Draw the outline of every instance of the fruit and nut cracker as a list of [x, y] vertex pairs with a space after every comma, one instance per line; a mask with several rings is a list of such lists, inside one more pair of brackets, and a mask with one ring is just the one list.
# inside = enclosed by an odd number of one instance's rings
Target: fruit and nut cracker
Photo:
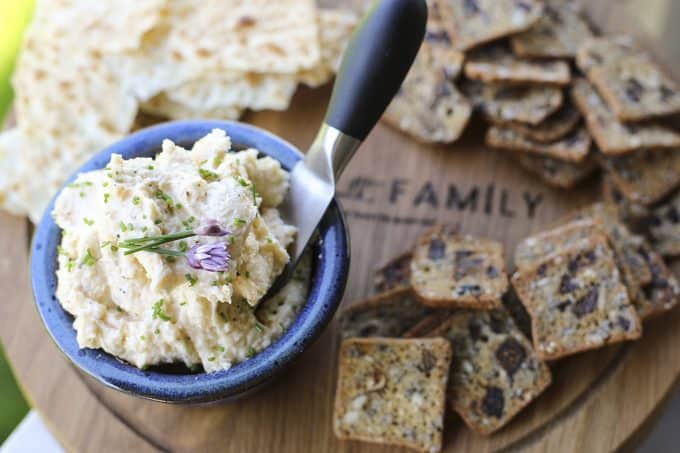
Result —
[[530, 140], [541, 143], [551, 143], [562, 138], [574, 130], [579, 123], [581, 117], [578, 111], [569, 103], [565, 103], [561, 108], [536, 125], [531, 125], [520, 122], [500, 122], [495, 125], [505, 126], [515, 131], [524, 137]]
[[485, 84], [478, 81], [464, 80], [460, 86], [461, 90], [481, 113], [494, 123], [516, 121], [536, 125], [540, 123], [561, 107], [563, 100], [563, 94], [559, 88], [548, 86], [495, 84]]
[[505, 271], [502, 245], [495, 241], [460, 235], [450, 231], [446, 227], [436, 226], [421, 236], [414, 250], [411, 266], [411, 281], [415, 294], [425, 304], [437, 307], [462, 307], [487, 308], [500, 306], [501, 297], [507, 288], [507, 277]]
[[552, 143], [544, 143], [536, 142], [524, 137], [513, 129], [507, 127], [497, 126], [493, 126], [488, 129], [485, 138], [485, 142], [488, 146], [525, 153], [537, 154], [575, 163], [583, 161], [589, 153], [591, 142], [590, 136], [584, 128], [579, 128], [568, 135]]
[[448, 36], [444, 30], [436, 24], [430, 23], [427, 30], [426, 39], [419, 52], [415, 62], [398, 92], [387, 109], [383, 118], [388, 124], [405, 132], [422, 142], [429, 143], [450, 143], [458, 139], [468, 122], [472, 110], [469, 103], [453, 84], [453, 80], [459, 72], [462, 61], [462, 54], [452, 48]]
[[542, 11], [542, 3], [532, 0], [439, 0], [439, 8], [445, 23], [448, 27], [453, 39], [454, 46], [460, 50], [466, 50], [479, 44], [487, 42], [527, 29], [540, 18]]
[[622, 281], [628, 290], [629, 296], [634, 301], [639, 297], [641, 288], [652, 280], [652, 274], [646, 259], [639, 250], [640, 244], [644, 243], [644, 238], [634, 234], [621, 221], [618, 210], [615, 205], [603, 203], [595, 203], [572, 212], [558, 222], [557, 225], [561, 225], [565, 222], [571, 222], [583, 220], [592, 220], [598, 222], [607, 235], [614, 252], [616, 262], [621, 274]]
[[374, 280], [374, 285], [375, 291], [379, 293], [388, 292], [397, 292], [410, 290], [410, 268], [412, 256], [412, 252], [406, 252], [392, 259], [375, 271]]
[[533, 58], [573, 58], [583, 43], [593, 35], [590, 28], [575, 6], [563, 0], [544, 0], [544, 10], [540, 19], [526, 31], [511, 36], [510, 40], [513, 51], [520, 57]]
[[680, 191], [670, 198], [652, 209], [645, 221], [649, 234], [655, 249], [665, 256], [676, 256], [680, 255]]
[[571, 78], [569, 66], [566, 62], [560, 61], [523, 60], [515, 56], [505, 44], [496, 43], [471, 50], [466, 56], [464, 70], [465, 76], [471, 79], [478, 80], [489, 83], [541, 83], [561, 85], [567, 85]]
[[634, 43], [624, 46], [619, 43], [626, 38], [612, 38], [610, 42], [605, 38], [598, 38], [587, 41], [579, 52], [578, 64], [599, 92], [618, 119], [624, 121], [637, 121], [680, 112], [680, 93], [674, 81], [667, 76], [648, 54], [642, 53]]
[[610, 155], [623, 154], [646, 148], [667, 148], [680, 147], [680, 135], [671, 128], [659, 124], [641, 123], [623, 123], [619, 121], [596, 91], [586, 80], [581, 78], [574, 80], [571, 93], [574, 103], [585, 119], [588, 129], [602, 153]]
[[642, 335], [640, 320], [623, 284], [611, 249], [605, 236], [598, 235], [585, 242], [547, 259], [531, 269], [518, 271], [513, 277], [513, 285], [532, 318], [532, 329], [535, 351], [542, 359], [555, 359], [586, 350], [625, 340], [638, 338]]
[[333, 418], [334, 432], [341, 439], [352, 439], [403, 446], [424, 452], [437, 452], [441, 450], [445, 407], [446, 388], [451, 360], [451, 347], [448, 341], [440, 338], [420, 339], [395, 339], [374, 338], [370, 339], [345, 339], [340, 348], [339, 371]]
[[629, 200], [646, 205], [652, 205], [673, 191], [680, 183], [680, 149], [672, 149], [668, 150], [643, 150], [621, 156], [612, 156], [598, 155], [599, 161], [610, 177], [612, 182]]
[[525, 407], [541, 394], [551, 382], [550, 370], [545, 363], [536, 356], [529, 342], [504, 309], [486, 311], [459, 310], [440, 326], [432, 332], [430, 336], [441, 336], [451, 341], [454, 365], [451, 369], [448, 385], [448, 397], [453, 408], [471, 429], [481, 434], [488, 435], [504, 426]]
[[582, 181], [594, 173], [598, 168], [596, 160], [592, 154], [588, 156], [580, 162], [570, 162], [546, 156], [534, 155], [526, 153], [519, 156], [518, 163], [527, 171], [537, 176], [548, 185], [559, 188], [568, 189], [576, 186]]
[[384, 293], [363, 301], [351, 305], [342, 311], [339, 322], [342, 338], [355, 337], [400, 337], [425, 317], [432, 313], [433, 309], [420, 303], [411, 292], [403, 292], [393, 293]]

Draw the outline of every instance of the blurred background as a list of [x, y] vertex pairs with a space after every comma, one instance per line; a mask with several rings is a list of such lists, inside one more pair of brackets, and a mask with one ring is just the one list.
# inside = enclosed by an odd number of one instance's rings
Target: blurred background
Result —
[[[24, 29], [29, 24], [34, 4], [34, 0], [0, 0], [0, 123], [4, 120], [11, 104], [12, 94], [10, 79], [17, 53], [19, 49]], [[0, 444], [4, 441], [28, 411], [28, 405], [18, 387], [5, 356], [2, 346], [0, 344], [0, 401]]]
[[[34, 0], [0, 0], [0, 124], [4, 122], [10, 109], [13, 94], [10, 83], [11, 75], [22, 38], [22, 34], [29, 22], [34, 8]], [[680, 28], [676, 25], [680, 19], [680, 0], [621, 0], [619, 4], [630, 16], [635, 18], [640, 28], [650, 36], [663, 42], [664, 57], [676, 61], [680, 61]], [[0, 344], [0, 445], [8, 437], [29, 411], [29, 405], [22, 394]], [[680, 394], [677, 390], [664, 412], [650, 432], [650, 436], [640, 445], [639, 451], [655, 452], [660, 451], [678, 451], [680, 438], [677, 428], [680, 421]]]

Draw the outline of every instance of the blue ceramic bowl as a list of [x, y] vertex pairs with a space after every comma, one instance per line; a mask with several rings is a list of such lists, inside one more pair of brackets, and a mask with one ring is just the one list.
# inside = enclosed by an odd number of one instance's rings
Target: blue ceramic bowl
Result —
[[[341, 300], [348, 275], [349, 259], [348, 235], [341, 210], [336, 202], [331, 205], [319, 228], [320, 240], [311, 246], [316, 248], [309, 295], [297, 318], [280, 339], [254, 357], [221, 372], [192, 374], [181, 366], [179, 371], [168, 368], [141, 370], [130, 365], [101, 350], [79, 348], [72, 325], [73, 317], [62, 308], [56, 297], [57, 247], [61, 239], [61, 231], [50, 216], [54, 206], [53, 199], [41, 221], [33, 240], [31, 260], [32, 284], [37, 308], [48, 331], [63, 353], [80, 369], [109, 387], [140, 397], [171, 403], [199, 403], [225, 401], [249, 394], [270, 380], [298, 357], [319, 335], [331, 319]], [[140, 131], [100, 152], [79, 169], [78, 173], [103, 168], [109, 161], [112, 153], [121, 154], [124, 159], [155, 156], [160, 150], [162, 140], [168, 138], [187, 148], [215, 128], [224, 129], [231, 138], [235, 147], [252, 147], [280, 161], [288, 171], [303, 156], [294, 146], [267, 132], [255, 127], [235, 122], [213, 121], [183, 121], [167, 123]], [[75, 180], [76, 174], [71, 177], [67, 184]]]

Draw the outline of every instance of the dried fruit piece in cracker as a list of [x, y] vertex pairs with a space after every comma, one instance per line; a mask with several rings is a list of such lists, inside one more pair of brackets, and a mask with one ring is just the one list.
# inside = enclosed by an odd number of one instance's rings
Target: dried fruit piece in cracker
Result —
[[505, 271], [502, 245], [494, 241], [458, 235], [441, 226], [436, 226], [421, 236], [414, 250], [411, 265], [411, 281], [415, 294], [423, 303], [436, 307], [460, 307], [487, 308], [500, 306], [500, 300], [507, 287], [507, 278]]

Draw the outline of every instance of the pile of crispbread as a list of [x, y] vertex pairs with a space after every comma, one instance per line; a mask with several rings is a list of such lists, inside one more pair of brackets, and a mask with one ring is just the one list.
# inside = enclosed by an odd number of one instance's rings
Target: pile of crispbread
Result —
[[461, 234], [454, 229], [437, 226], [425, 232], [410, 251], [393, 259], [375, 272], [375, 296], [350, 305], [340, 314], [341, 343], [333, 424], [337, 437], [400, 445], [431, 453], [442, 449], [446, 406], [455, 411], [470, 429], [487, 436], [505, 427], [548, 388], [553, 378], [548, 364], [574, 354], [641, 337], [644, 322], [672, 311], [680, 297], [680, 285], [660, 254], [644, 238], [631, 232], [622, 221], [615, 204], [597, 203], [578, 210], [519, 242], [514, 253], [515, 272], [509, 280], [506, 272], [503, 246], [495, 241]]
[[627, 218], [646, 228], [656, 247], [666, 256], [680, 255], [680, 196], [673, 194], [680, 184], [680, 134], [672, 127], [669, 116], [680, 112], [680, 92], [677, 85], [639, 44], [627, 36], [598, 36], [585, 19], [575, 0], [429, 0], [430, 14], [425, 42], [407, 79], [385, 115], [386, 122], [424, 143], [453, 143], [459, 138], [475, 113], [488, 124], [485, 143], [506, 153], [526, 170], [529, 175], [557, 188], [571, 189], [603, 169], [605, 198], [620, 205]]
[[299, 83], [314, 87], [325, 83], [333, 76], [348, 37], [358, 19], [353, 11], [317, 8], [315, 0], [40, 0], [33, 21], [26, 35], [14, 76], [16, 127], [0, 135], [0, 208], [38, 221], [49, 200], [69, 176], [94, 153], [129, 133], [139, 113], [144, 112], [171, 119], [205, 118], [236, 119], [246, 110], [286, 110]]

